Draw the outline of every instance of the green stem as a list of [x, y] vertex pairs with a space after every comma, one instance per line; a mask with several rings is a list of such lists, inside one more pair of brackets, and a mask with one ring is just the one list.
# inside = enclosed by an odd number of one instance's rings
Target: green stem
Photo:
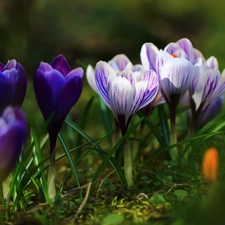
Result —
[[54, 150], [51, 155], [50, 160], [50, 162], [48, 174], [48, 178], [47, 182], [48, 188], [48, 198], [49, 198], [48, 200], [51, 204], [54, 200], [56, 195], [55, 180], [55, 150]]
[[[170, 123], [171, 127], [170, 138], [170, 145], [176, 144], [177, 142], [176, 125], [176, 107], [170, 107]], [[172, 160], [177, 160], [178, 156], [178, 151], [177, 147], [175, 147], [171, 149], [170, 148], [169, 152]]]
[[125, 178], [127, 182], [128, 187], [130, 187], [133, 182], [132, 167], [132, 160], [131, 153], [128, 141], [128, 139], [126, 139], [124, 143], [124, 168]]

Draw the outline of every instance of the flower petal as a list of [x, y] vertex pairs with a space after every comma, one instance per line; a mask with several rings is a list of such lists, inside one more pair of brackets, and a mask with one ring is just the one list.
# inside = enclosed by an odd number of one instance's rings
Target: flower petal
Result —
[[133, 65], [127, 56], [123, 54], [119, 54], [117, 55], [116, 55], [113, 59], [108, 62], [114, 70], [118, 70], [120, 71], [128, 69], [132, 69], [133, 67]]
[[115, 79], [114, 79], [111, 84], [109, 90], [109, 98], [111, 105], [111, 109], [116, 119], [118, 120], [118, 116], [122, 116], [121, 115], [125, 116], [125, 124], [127, 123], [131, 115], [131, 111], [133, 103], [133, 99], [135, 92], [135, 90], [127, 79], [123, 77], [119, 77]]
[[201, 71], [199, 77], [198, 81], [196, 86], [195, 87], [193, 96], [192, 94], [192, 98], [194, 101], [196, 106], [196, 110], [198, 109], [201, 104], [206, 104], [206, 102], [208, 102], [210, 97], [216, 88], [220, 75], [219, 71], [218, 70], [214, 70], [210, 69], [209, 70]]
[[[54, 69], [49, 70], [49, 68], [46, 64], [48, 63], [41, 63], [40, 68], [42, 69], [38, 69], [34, 78], [34, 85], [35, 93], [38, 104], [45, 119], [46, 121], [56, 109], [56, 103], [62, 88], [65, 82], [65, 79], [60, 72]], [[43, 68], [48, 68], [47, 73], [46, 71], [42, 71]]]
[[95, 80], [95, 73], [94, 68], [90, 65], [88, 65], [86, 72], [86, 77], [89, 84], [93, 90], [97, 93], [98, 93], [98, 91]]
[[[74, 104], [76, 103], [80, 96], [82, 91], [82, 78], [79, 76], [73, 75], [71, 75], [66, 77], [64, 85], [61, 90], [59, 96], [57, 100], [56, 109], [56, 113], [54, 118], [52, 119], [55, 120], [65, 118]], [[63, 102], [63, 106], [62, 108], [62, 104]]]
[[194, 73], [194, 68], [192, 64], [187, 60], [182, 58], [175, 58], [173, 59], [168, 61], [163, 65], [162, 70], [160, 74], [161, 82], [161, 87], [166, 98], [166, 99], [170, 101], [170, 96], [173, 94], [179, 94], [181, 98], [182, 97], [191, 85]]
[[113, 68], [107, 63], [103, 61], [99, 61], [96, 65], [95, 72], [95, 79], [98, 92], [107, 106], [110, 108], [110, 102], [108, 94], [108, 91], [110, 87], [111, 83], [111, 81], [117, 77]]
[[148, 70], [152, 69], [152, 70], [156, 71], [156, 61], [157, 55], [159, 51], [157, 47], [152, 43], [146, 43], [142, 45], [141, 51], [140, 55], [142, 64], [144, 68], [144, 70]]
[[58, 56], [53, 60], [51, 64], [52, 68], [56, 69], [57, 70], [65, 77], [71, 70], [71, 69], [66, 59], [63, 55], [60, 55]]

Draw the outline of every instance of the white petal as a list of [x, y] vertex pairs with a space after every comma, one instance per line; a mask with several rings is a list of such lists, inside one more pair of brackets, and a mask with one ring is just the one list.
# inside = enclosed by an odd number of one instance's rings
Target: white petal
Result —
[[88, 65], [86, 72], [86, 77], [89, 84], [93, 90], [97, 93], [98, 93], [98, 91], [95, 80], [95, 73], [94, 68], [90, 65]]

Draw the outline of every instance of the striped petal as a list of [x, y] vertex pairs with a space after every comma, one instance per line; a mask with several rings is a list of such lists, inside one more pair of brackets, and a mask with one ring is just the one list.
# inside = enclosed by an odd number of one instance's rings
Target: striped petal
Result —
[[95, 78], [96, 86], [98, 90], [98, 92], [107, 106], [110, 108], [110, 102], [108, 94], [108, 90], [109, 90], [111, 84], [110, 81], [111, 81], [117, 77], [113, 68], [107, 63], [103, 61], [99, 61], [96, 65], [95, 72]]
[[117, 55], [116, 55], [113, 59], [108, 62], [114, 70], [118, 70], [120, 71], [130, 69], [134, 68], [133, 67], [133, 65], [127, 56], [123, 54], [119, 54]]
[[109, 90], [109, 98], [111, 105], [111, 109], [114, 115], [117, 120], [120, 115], [125, 116], [125, 124], [126, 124], [131, 115], [131, 111], [133, 103], [133, 97], [135, 94], [135, 90], [127, 79], [123, 77], [119, 77], [115, 79], [114, 79], [111, 84]]
[[179, 94], [181, 98], [182, 97], [191, 85], [194, 73], [194, 68], [193, 66], [188, 60], [180, 58], [174, 58], [174, 59], [167, 61], [163, 66], [160, 74], [161, 82], [161, 87], [166, 98], [170, 101], [170, 96], [173, 94]]
[[144, 70], [148, 70], [152, 69], [152, 70], [156, 71], [156, 61], [157, 55], [159, 51], [157, 47], [152, 43], [145, 43], [144, 45], [143, 43], [140, 54], [142, 64], [144, 68]]
[[195, 91], [193, 95], [192, 94], [192, 98], [194, 101], [196, 106], [196, 110], [198, 109], [201, 104], [206, 104], [206, 102], [212, 94], [216, 88], [220, 75], [219, 71], [210, 69], [211, 70], [206, 70], [201, 72], [199, 76], [199, 79], [197, 84], [195, 87]]

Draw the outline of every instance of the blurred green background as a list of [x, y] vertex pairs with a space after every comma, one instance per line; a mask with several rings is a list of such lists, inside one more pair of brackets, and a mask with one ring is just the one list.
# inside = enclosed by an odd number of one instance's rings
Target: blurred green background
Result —
[[130, 58], [133, 63], [140, 63], [139, 55], [142, 44], [146, 42], [153, 42], [160, 48], [164, 48], [170, 41], [176, 41], [182, 37], [186, 37], [190, 39], [195, 47], [202, 51], [206, 58], [212, 55], [216, 56], [219, 61], [221, 71], [225, 65], [225, 49], [222, 47], [225, 40], [225, 15], [224, 11], [225, 5], [225, 1], [221, 0], [214, 1], [206, 0], [125, 0], [22, 0], [0, 0], [0, 61], [6, 63], [8, 59], [14, 58], [23, 65], [29, 76], [33, 76], [41, 61], [51, 62], [54, 57], [61, 53], [65, 55], [72, 68], [81, 65], [94, 64], [99, 60], [103, 60], [107, 61], [115, 55], [119, 53], [124, 53]]

